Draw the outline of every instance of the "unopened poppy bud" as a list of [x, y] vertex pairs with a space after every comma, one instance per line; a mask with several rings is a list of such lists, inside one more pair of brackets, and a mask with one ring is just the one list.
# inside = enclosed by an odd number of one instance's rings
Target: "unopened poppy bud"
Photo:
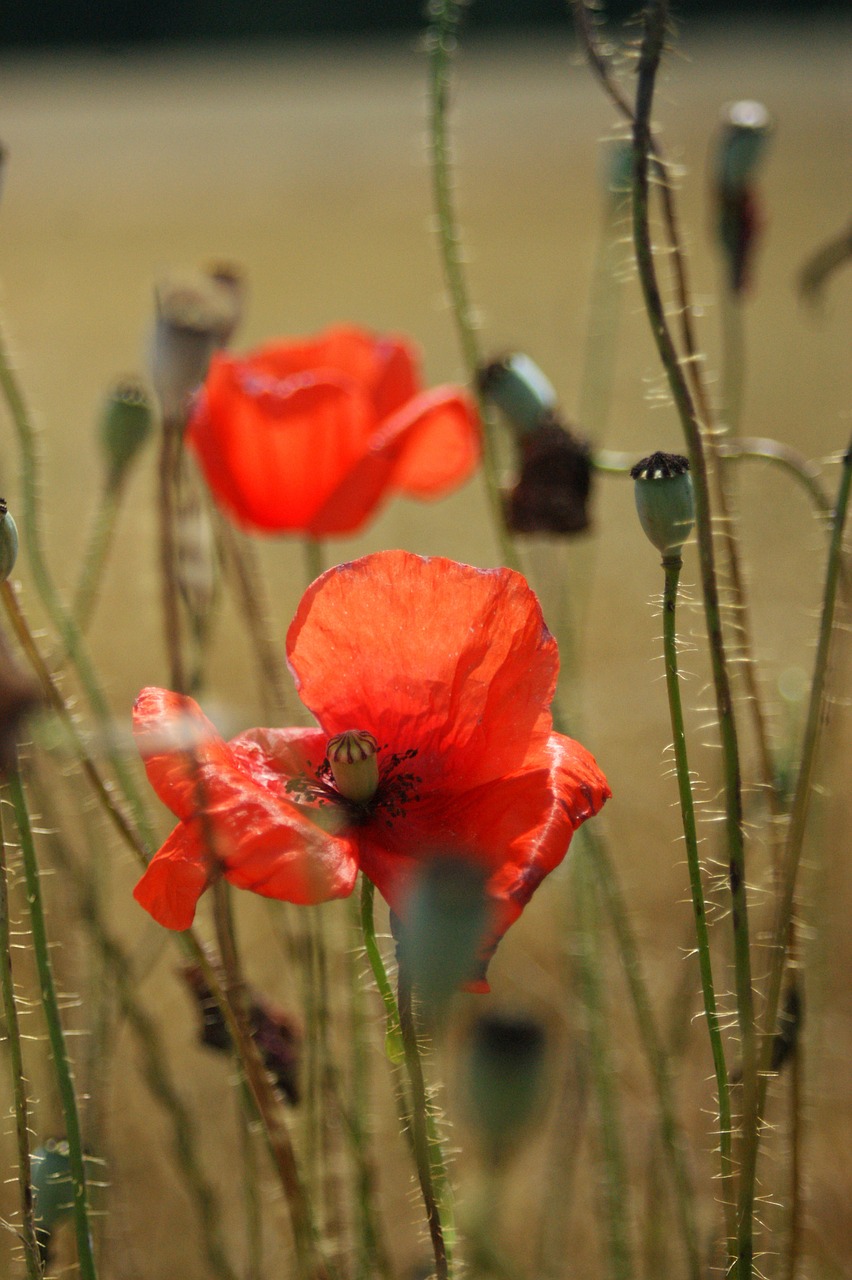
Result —
[[13, 517], [9, 514], [7, 502], [4, 498], [0, 498], [0, 580], [4, 581], [8, 579], [15, 565], [17, 559], [19, 544], [17, 528]]
[[439, 1013], [459, 987], [476, 980], [481, 973], [483, 944], [493, 922], [493, 902], [486, 894], [486, 870], [469, 859], [448, 854], [429, 858], [418, 864], [404, 907], [403, 918], [395, 923], [394, 931], [399, 943], [401, 960], [406, 964], [421, 1001], [430, 1012]]
[[552, 413], [541, 422], [538, 428], [522, 436], [518, 448], [522, 465], [516, 485], [507, 493], [505, 505], [507, 527], [513, 532], [523, 534], [546, 533], [569, 535], [581, 533], [590, 526], [589, 504], [593, 477], [590, 446], [572, 432]]
[[480, 1018], [475, 1024], [465, 1063], [464, 1096], [469, 1121], [478, 1132], [487, 1158], [498, 1164], [514, 1151], [533, 1126], [543, 1100], [545, 1073], [545, 1034], [541, 1025], [530, 1017], [491, 1014]]
[[234, 296], [230, 288], [201, 273], [197, 275], [173, 276], [160, 282], [155, 289], [156, 316], [151, 358], [151, 376], [165, 418], [174, 418], [185, 414], [188, 398], [205, 379], [213, 352], [234, 328], [236, 308]]
[[680, 455], [657, 452], [636, 463], [630, 473], [635, 482], [635, 499], [640, 521], [648, 538], [666, 559], [679, 559], [684, 544], [692, 529], [695, 517], [693, 492], [688, 459]]
[[145, 388], [140, 380], [131, 377], [118, 380], [110, 391], [104, 404], [100, 424], [100, 441], [107, 459], [108, 475], [108, 484], [112, 487], [122, 479], [130, 465], [151, 434], [153, 424], [151, 403]]
[[368, 732], [360, 730], [349, 730], [330, 738], [327, 747], [327, 759], [336, 788], [343, 797], [359, 804], [365, 804], [373, 797], [379, 785], [378, 743], [374, 736]]
[[721, 129], [717, 146], [716, 171], [719, 184], [728, 190], [741, 188], [751, 180], [771, 138], [772, 124], [769, 113], [764, 105], [756, 101], [744, 100], [725, 105], [722, 115]]
[[[65, 1138], [50, 1138], [31, 1152], [31, 1173], [34, 1215], [37, 1238], [42, 1264], [51, 1262], [51, 1243], [56, 1228], [74, 1211], [74, 1188], [69, 1145]], [[89, 1178], [95, 1173], [94, 1157], [84, 1152], [84, 1157]]]
[[554, 411], [557, 403], [556, 392], [542, 370], [524, 353], [515, 353], [489, 363], [481, 369], [478, 376], [480, 390], [506, 417], [515, 429], [523, 433], [536, 429], [542, 419]]

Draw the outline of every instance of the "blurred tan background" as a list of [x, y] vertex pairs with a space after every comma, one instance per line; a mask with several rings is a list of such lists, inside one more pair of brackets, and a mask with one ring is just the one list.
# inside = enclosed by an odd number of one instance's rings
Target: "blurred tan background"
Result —
[[[425, 136], [426, 60], [412, 44], [329, 44], [287, 50], [4, 60], [0, 66], [0, 135], [9, 152], [0, 224], [0, 303], [6, 335], [42, 432], [47, 547], [60, 585], [72, 584], [101, 477], [92, 428], [104, 387], [115, 375], [144, 368], [153, 281], [164, 269], [225, 257], [244, 266], [251, 291], [240, 347], [346, 320], [411, 334], [421, 345], [430, 382], [463, 376], [433, 235]], [[825, 464], [826, 484], [836, 488], [835, 457], [849, 441], [850, 271], [837, 274], [818, 313], [800, 304], [793, 283], [804, 257], [847, 224], [852, 204], [848, 31], [816, 24], [808, 29], [735, 28], [712, 36], [686, 32], [667, 61], [656, 104], [663, 143], [682, 173], [679, 197], [703, 348], [713, 375], [719, 350], [718, 266], [708, 238], [707, 155], [721, 103], [745, 96], [762, 100], [776, 119], [776, 133], [760, 182], [768, 223], [745, 316], [749, 365], [744, 426], [748, 434], [775, 436]], [[455, 88], [457, 186], [471, 278], [488, 352], [521, 346], [549, 373], [571, 418], [579, 395], [592, 262], [601, 223], [600, 142], [614, 132], [614, 116], [567, 36], [463, 48]], [[639, 534], [628, 483], [602, 477], [595, 502], [594, 552], [535, 550], [547, 612], [556, 570], [572, 585], [596, 568], [583, 650], [582, 735], [609, 775], [614, 795], [606, 816], [661, 1018], [678, 983], [689, 911], [666, 748], [669, 741], [654, 599], [662, 587], [654, 554]], [[848, 710], [833, 710], [801, 906], [810, 958], [806, 1131], [813, 1278], [852, 1275], [852, 1141], [849, 886]], [[129, 1039], [121, 1037], [112, 1087], [113, 1211], [108, 1276], [117, 1280], [203, 1279], [194, 1226], [167, 1156], [167, 1139], [142, 1092]], [[800, 491], [763, 464], [749, 463], [737, 475], [757, 647], [771, 704], [782, 672], [810, 669], [825, 538]], [[152, 451], [136, 475], [91, 639], [118, 719], [123, 722], [140, 686], [166, 680], [159, 618]], [[128, 896], [135, 870], [123, 860], [116, 872], [115, 925], [157, 955], [142, 994], [167, 1025], [182, 1085], [208, 1127], [204, 1144], [236, 1225], [239, 1193], [229, 1189], [235, 1139], [222, 1115], [228, 1068], [196, 1047], [189, 1003], [173, 978], [174, 954], [158, 948]], [[493, 1002], [534, 1007], [547, 1020], [560, 1053], [570, 1044], [571, 1022], [550, 958], [565, 943], [559, 874], [545, 886], [501, 948], [492, 970]], [[612, 418], [604, 445], [639, 455], [680, 444], [632, 274], [626, 272]], [[438, 507], [394, 502], [362, 537], [327, 546], [329, 561], [392, 545], [488, 564], [497, 558], [479, 480]], [[220, 624], [210, 681], [236, 732], [260, 715], [245, 643], [232, 610]], [[626, 1005], [620, 1058], [626, 1127], [639, 1185], [651, 1112]], [[683, 1090], [702, 1180], [713, 1174], [708, 1053], [699, 1028]], [[420, 1256], [402, 1149], [387, 1141], [382, 1190], [399, 1226], [393, 1246], [401, 1268]], [[283, 965], [263, 903], [240, 901], [250, 976], [281, 996]], [[304, 584], [299, 546], [274, 540], [263, 547], [281, 639]], [[508, 1239], [518, 1244], [542, 1196], [542, 1175], [530, 1159], [505, 1214]], [[9, 421], [0, 416], [0, 492], [17, 501], [18, 465]], [[571, 1276], [603, 1275], [590, 1224], [579, 1221]], [[706, 722], [703, 655], [685, 653], [695, 733]], [[714, 752], [696, 754], [708, 797], [714, 792]], [[849, 654], [834, 663], [835, 688], [848, 696]], [[73, 985], [75, 964], [72, 934], [57, 961]], [[695, 585], [698, 568], [690, 551], [683, 582]], [[585, 1154], [580, 1183], [594, 1184], [594, 1166]], [[61, 918], [62, 887], [52, 882], [56, 921]], [[25, 599], [39, 617], [22, 561]], [[615, 976], [613, 1006], [626, 998]]]

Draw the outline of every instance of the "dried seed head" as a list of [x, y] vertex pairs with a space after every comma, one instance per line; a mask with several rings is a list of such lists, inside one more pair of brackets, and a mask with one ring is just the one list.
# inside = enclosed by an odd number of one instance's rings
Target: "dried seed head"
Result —
[[634, 490], [637, 509], [642, 527], [649, 539], [665, 558], [678, 559], [694, 524], [694, 500], [688, 459], [680, 455], [657, 452], [641, 460], [630, 471], [635, 483]]

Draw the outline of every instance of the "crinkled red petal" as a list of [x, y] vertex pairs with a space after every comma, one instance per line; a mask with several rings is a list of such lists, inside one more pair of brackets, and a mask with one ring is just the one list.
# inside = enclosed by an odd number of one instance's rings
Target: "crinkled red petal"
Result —
[[545, 626], [537, 600], [521, 576], [507, 569], [482, 570], [443, 559], [425, 559], [403, 551], [382, 552], [330, 570], [307, 589], [287, 636], [287, 654], [302, 699], [329, 735], [355, 727], [371, 732], [388, 752], [416, 749], [411, 768], [422, 780], [422, 794], [464, 789], [517, 772], [541, 752], [553, 727], [549, 710], [559, 668], [556, 645]]

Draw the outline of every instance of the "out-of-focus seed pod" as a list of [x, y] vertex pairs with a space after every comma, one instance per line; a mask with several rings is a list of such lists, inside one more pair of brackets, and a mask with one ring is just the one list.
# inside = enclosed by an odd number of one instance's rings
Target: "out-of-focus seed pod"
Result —
[[736, 295], [744, 292], [749, 282], [754, 254], [763, 224], [754, 177], [771, 137], [772, 125], [768, 110], [759, 102], [744, 100], [727, 105], [724, 109], [716, 149], [714, 168], [717, 237], [727, 265], [730, 288]]
[[108, 484], [112, 487], [122, 480], [131, 464], [151, 435], [153, 428], [153, 418], [151, 402], [143, 383], [134, 377], [126, 377], [117, 381], [108, 393], [102, 411], [99, 430], [100, 442], [106, 458]]
[[486, 871], [468, 858], [447, 854], [421, 860], [415, 869], [404, 909], [404, 921], [395, 919], [393, 924], [399, 947], [400, 962], [406, 965], [419, 999], [430, 1015], [439, 1015], [459, 987], [480, 979], [483, 965], [483, 947], [493, 919], [493, 904], [486, 894]]
[[189, 397], [204, 380], [213, 351], [224, 344], [236, 324], [237, 308], [233, 292], [229, 287], [202, 273], [180, 275], [174, 274], [160, 281], [155, 288], [155, 326], [151, 354], [151, 377], [164, 417], [170, 419], [180, 418], [185, 414]]
[[535, 430], [544, 418], [555, 411], [557, 402], [555, 390], [541, 369], [525, 353], [514, 353], [490, 362], [479, 371], [478, 380], [481, 393], [502, 412], [516, 430], [522, 433]]
[[207, 264], [204, 269], [206, 275], [230, 295], [233, 308], [230, 325], [223, 327], [220, 333], [219, 347], [228, 347], [233, 340], [234, 334], [241, 324], [245, 313], [247, 289], [245, 274], [237, 264], [224, 261], [215, 261]]
[[17, 558], [19, 547], [19, 541], [16, 523], [8, 510], [8, 504], [4, 498], [0, 498], [0, 581], [6, 581], [13, 571]]
[[637, 463], [630, 471], [635, 483], [634, 490], [637, 510], [642, 527], [650, 541], [662, 554], [664, 559], [679, 559], [685, 542], [694, 526], [694, 499], [688, 459], [680, 455], [656, 452]]
[[503, 1163], [532, 1132], [543, 1102], [545, 1078], [545, 1054], [546, 1040], [543, 1027], [531, 1017], [490, 1014], [480, 1017], [474, 1025], [465, 1056], [463, 1074], [463, 1101], [468, 1120], [480, 1139], [485, 1158], [496, 1165]]

